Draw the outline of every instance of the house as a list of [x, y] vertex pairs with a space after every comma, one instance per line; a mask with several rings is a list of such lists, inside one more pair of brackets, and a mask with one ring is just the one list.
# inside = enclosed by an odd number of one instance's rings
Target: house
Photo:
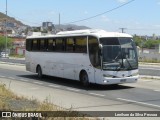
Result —
[[25, 55], [25, 38], [12, 38], [14, 39], [13, 44], [13, 46], [11, 50], [11, 54]]

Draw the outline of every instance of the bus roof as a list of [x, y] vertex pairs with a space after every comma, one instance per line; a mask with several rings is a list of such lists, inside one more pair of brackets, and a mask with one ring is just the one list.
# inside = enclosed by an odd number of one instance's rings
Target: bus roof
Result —
[[90, 36], [88, 35], [94, 36], [99, 38], [104, 37], [132, 37], [131, 35], [124, 33], [112, 32], [108, 32], [103, 30], [97, 29], [85, 29], [87, 30], [82, 30], [66, 31], [58, 32], [57, 34], [53, 35], [36, 35], [28, 36], [27, 39], [38, 38], [45, 38], [60, 37], [64, 37], [79, 36]]

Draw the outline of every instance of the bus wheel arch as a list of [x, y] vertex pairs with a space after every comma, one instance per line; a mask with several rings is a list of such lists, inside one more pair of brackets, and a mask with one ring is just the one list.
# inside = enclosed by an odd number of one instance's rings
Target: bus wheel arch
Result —
[[81, 70], [80, 75], [79, 73], [79, 78], [81, 83], [84, 87], [88, 87], [90, 83], [89, 84], [89, 80], [87, 72], [85, 70]]
[[36, 69], [36, 73], [38, 73], [38, 78], [40, 78], [40, 80], [43, 76], [42, 70], [40, 65], [37, 65]]

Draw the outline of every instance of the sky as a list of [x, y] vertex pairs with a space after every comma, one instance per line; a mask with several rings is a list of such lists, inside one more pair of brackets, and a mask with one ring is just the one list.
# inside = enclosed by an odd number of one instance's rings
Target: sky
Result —
[[[145, 35], [151, 35], [155, 34], [160, 37], [160, 0], [7, 0], [8, 5], [7, 10], [9, 16], [14, 17], [19, 20], [28, 25], [35, 26], [40, 26], [44, 22], [49, 21], [54, 23], [52, 24], [59, 24], [59, 13], [61, 17], [61, 24], [69, 24], [75, 21], [78, 21], [84, 19], [100, 14], [100, 15], [91, 19], [88, 19], [84, 21], [78, 22], [73, 23], [73, 24], [86, 26], [95, 29], [102, 29], [108, 31], [121, 32], [121, 28], [127, 28], [123, 31], [130, 34]], [[6, 9], [6, 0], [0, 0], [0, 12], [5, 13]], [[101, 13], [106, 13], [102, 15]]]

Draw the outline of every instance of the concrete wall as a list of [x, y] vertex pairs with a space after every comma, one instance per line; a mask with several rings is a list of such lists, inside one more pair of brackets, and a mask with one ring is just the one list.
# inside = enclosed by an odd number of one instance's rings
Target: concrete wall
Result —
[[139, 60], [147, 60], [160, 61], [160, 53], [140, 53], [139, 56]]

